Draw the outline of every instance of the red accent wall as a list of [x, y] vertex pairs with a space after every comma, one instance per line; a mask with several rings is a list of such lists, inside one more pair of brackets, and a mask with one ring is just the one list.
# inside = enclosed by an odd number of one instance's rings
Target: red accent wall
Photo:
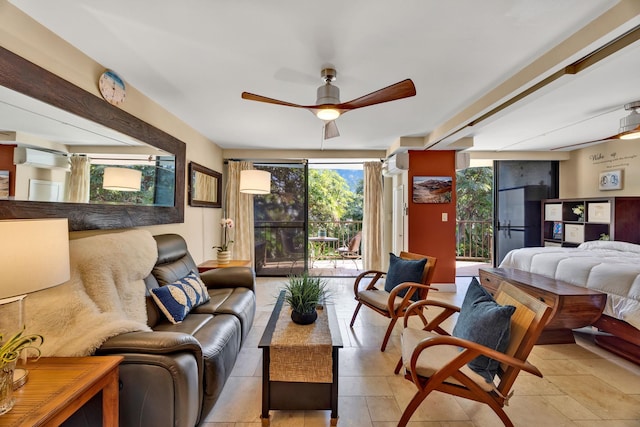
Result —
[[9, 182], [10, 180], [9, 196], [12, 197], [15, 195], [15, 178], [16, 168], [13, 162], [13, 155], [14, 149], [16, 145], [0, 145], [0, 170], [9, 171]]
[[[455, 151], [409, 151], [409, 182], [408, 239], [409, 251], [437, 257], [437, 264], [432, 283], [455, 283], [455, 262], [456, 256], [455, 241], [456, 222], [455, 165]], [[453, 178], [451, 203], [413, 203], [413, 176], [449, 176]], [[442, 213], [448, 214], [448, 222], [442, 222]]]

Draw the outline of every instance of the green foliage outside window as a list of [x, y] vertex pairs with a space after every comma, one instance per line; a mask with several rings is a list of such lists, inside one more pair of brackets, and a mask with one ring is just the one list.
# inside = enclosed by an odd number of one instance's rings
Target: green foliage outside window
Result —
[[491, 259], [491, 246], [493, 231], [492, 227], [493, 203], [493, 169], [489, 167], [474, 167], [458, 171], [456, 175], [457, 219], [458, 223], [457, 238], [457, 256], [462, 257]]

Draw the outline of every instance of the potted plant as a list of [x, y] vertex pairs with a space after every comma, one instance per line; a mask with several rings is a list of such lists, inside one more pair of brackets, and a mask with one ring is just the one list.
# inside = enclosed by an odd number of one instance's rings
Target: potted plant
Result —
[[14, 405], [13, 390], [13, 375], [17, 360], [23, 350], [27, 351], [31, 350], [35, 352], [37, 357], [41, 356], [39, 347], [43, 341], [42, 335], [23, 335], [23, 330], [5, 340], [4, 336], [0, 333], [0, 415], [5, 413], [12, 409]]
[[219, 264], [228, 264], [230, 260], [230, 245], [235, 242], [230, 239], [231, 230], [234, 226], [234, 221], [230, 218], [223, 218], [220, 220], [220, 224], [223, 229], [221, 240], [221, 245], [217, 246], [213, 246], [213, 249], [218, 249], [217, 259]]
[[290, 276], [288, 282], [284, 288], [285, 293], [284, 300], [292, 308], [291, 318], [294, 323], [305, 325], [313, 323], [317, 318], [317, 305], [326, 297], [327, 291], [326, 287], [327, 285], [326, 281], [316, 277], [311, 277], [306, 273]]

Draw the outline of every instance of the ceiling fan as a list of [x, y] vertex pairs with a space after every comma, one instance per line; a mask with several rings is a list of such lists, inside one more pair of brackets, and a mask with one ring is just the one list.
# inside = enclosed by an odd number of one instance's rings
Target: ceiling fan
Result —
[[330, 83], [336, 80], [337, 74], [336, 70], [332, 68], [326, 68], [321, 71], [321, 75], [324, 85], [318, 87], [316, 105], [300, 105], [246, 92], [242, 92], [242, 98], [249, 100], [304, 109], [310, 111], [325, 122], [324, 129], [324, 140], [339, 136], [339, 134], [335, 120], [344, 113], [356, 109], [373, 105], [401, 99], [417, 95], [413, 81], [407, 79], [350, 101], [341, 104], [339, 97], [339, 88]]
[[600, 139], [553, 148], [552, 150], [559, 150], [600, 142], [619, 139], [626, 140], [636, 139], [640, 138], [640, 114], [637, 109], [640, 109], [640, 101], [636, 101], [624, 105], [625, 110], [631, 111], [628, 115], [620, 119], [619, 133], [618, 134]]

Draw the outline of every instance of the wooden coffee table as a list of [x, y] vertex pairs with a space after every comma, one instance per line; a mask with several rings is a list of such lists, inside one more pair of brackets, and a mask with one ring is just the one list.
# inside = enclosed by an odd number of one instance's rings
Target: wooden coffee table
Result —
[[330, 331], [332, 348], [331, 357], [332, 382], [328, 383], [322, 382], [307, 382], [271, 381], [270, 374], [272, 338], [284, 304], [284, 291], [281, 291], [264, 333], [259, 343], [259, 348], [263, 348], [262, 412], [261, 416], [263, 426], [269, 426], [269, 410], [331, 410], [331, 426], [337, 425], [338, 415], [338, 349], [343, 347], [342, 340], [336, 315], [332, 304], [325, 304], [323, 309], [326, 313]]

